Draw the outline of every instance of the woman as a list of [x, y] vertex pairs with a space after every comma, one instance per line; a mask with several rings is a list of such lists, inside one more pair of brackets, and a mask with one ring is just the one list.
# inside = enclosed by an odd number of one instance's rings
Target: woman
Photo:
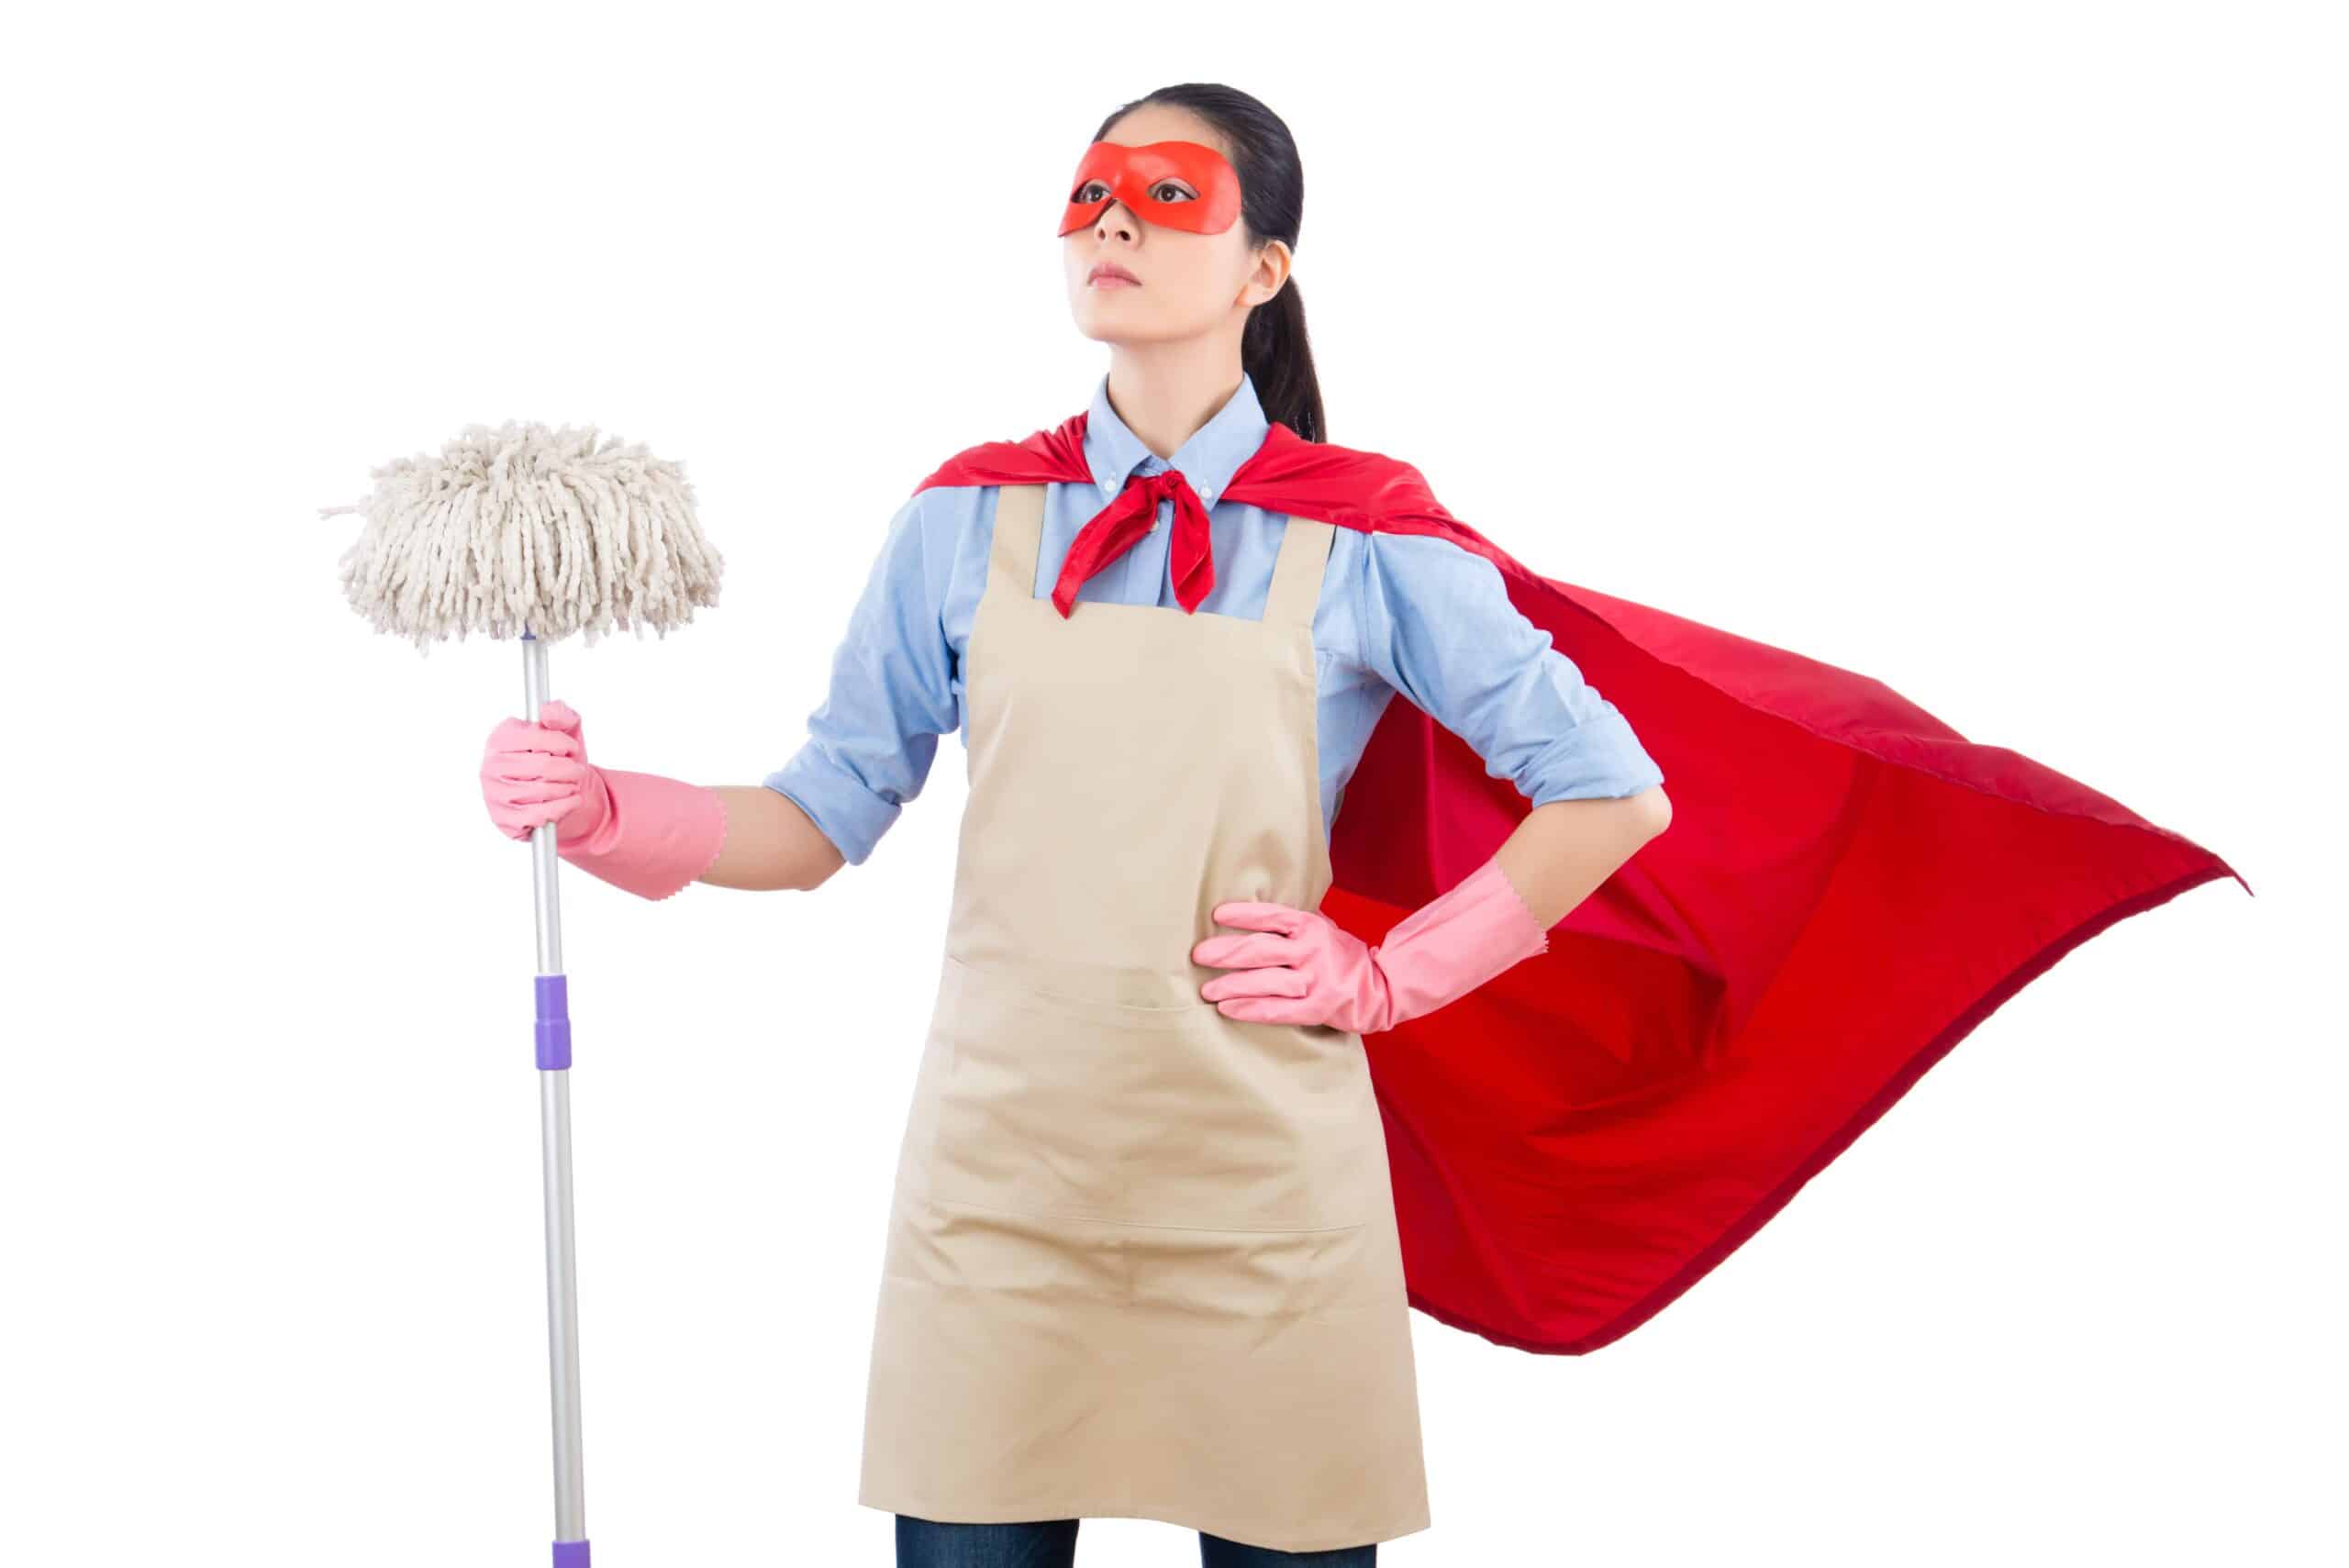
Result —
[[[2089, 933], [2227, 869], [2209, 853], [2011, 752], [1972, 746], [1876, 683], [1537, 575], [1444, 511], [1408, 464], [1328, 443], [1295, 279], [1302, 177], [1286, 126], [1246, 94], [1196, 84], [1163, 89], [1109, 117], [1081, 160], [1060, 227], [1074, 315], [1110, 361], [1088, 412], [1021, 442], [974, 446], [936, 471], [897, 514], [800, 751], [759, 787], [708, 787], [588, 765], [572, 709], [498, 725], [482, 770], [494, 820], [517, 839], [552, 817], [564, 859], [649, 898], [686, 884], [808, 889], [863, 859], [926, 779], [941, 733], [964, 728], [972, 779], [937, 1004], [901, 1148], [868, 1390], [861, 1501], [896, 1513], [900, 1563], [1070, 1562], [1081, 1517], [1151, 1517], [1198, 1529], [1206, 1564], [1374, 1563], [1376, 1543], [1428, 1526], [1407, 1307], [1530, 1351], [1580, 1352], [1628, 1332], [1719, 1262], [2003, 997]], [[1651, 711], [1707, 812], [1684, 855], [1649, 748]], [[1883, 951], [1948, 958], [1884, 984]], [[1641, 717], [1641, 736], [1586, 677], [1595, 668]], [[2032, 899], [1968, 902], [2032, 873]]]

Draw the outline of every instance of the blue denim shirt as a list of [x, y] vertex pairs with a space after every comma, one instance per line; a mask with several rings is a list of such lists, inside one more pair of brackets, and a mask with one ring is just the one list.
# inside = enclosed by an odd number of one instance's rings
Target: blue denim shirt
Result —
[[[1536, 806], [1562, 798], [1630, 795], [1664, 779], [1624, 718], [1512, 604], [1495, 564], [1446, 539], [1336, 528], [1313, 628], [1317, 658], [1319, 766], [1325, 834], [1334, 826], [1347, 783], [1386, 703], [1400, 694], [1473, 747], [1495, 777], [1507, 777]], [[939, 737], [963, 725], [963, 653], [988, 567], [996, 486], [938, 486], [917, 492], [896, 513], [833, 661], [828, 694], [811, 716], [806, 743], [763, 784], [796, 802], [852, 863], [861, 863], [928, 779]], [[1286, 517], [1217, 498], [1270, 429], [1251, 378], [1168, 462], [1152, 453], [1111, 408], [1106, 374], [1094, 394], [1084, 446], [1092, 484], [1050, 483], [1033, 594], [1049, 595], [1075, 532], [1121, 491], [1130, 475], [1179, 468], [1209, 512], [1216, 583], [1195, 613], [1261, 617]], [[1158, 605], [1181, 615], [1169, 567], [1174, 502], [1168, 500], [1150, 533], [1078, 590], [1077, 600]]]

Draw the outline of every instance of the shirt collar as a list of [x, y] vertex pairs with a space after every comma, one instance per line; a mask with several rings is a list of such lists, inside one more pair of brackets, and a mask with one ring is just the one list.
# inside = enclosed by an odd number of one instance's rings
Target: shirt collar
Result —
[[1136, 469], [1152, 475], [1171, 466], [1180, 471], [1204, 505], [1212, 506], [1236, 472], [1261, 449], [1270, 428], [1251, 378], [1244, 371], [1241, 384], [1226, 404], [1179, 449], [1170, 462], [1159, 459], [1112, 409], [1106, 373], [1097, 386], [1088, 412], [1084, 445], [1089, 470], [1106, 499], [1115, 499]]

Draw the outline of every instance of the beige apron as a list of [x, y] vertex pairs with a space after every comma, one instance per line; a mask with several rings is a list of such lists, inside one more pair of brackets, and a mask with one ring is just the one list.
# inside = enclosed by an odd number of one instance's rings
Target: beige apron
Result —
[[1382, 1122], [1359, 1034], [1335, 1029], [1229, 1019], [1197, 988], [1225, 970], [1190, 962], [1221, 901], [1261, 898], [1312, 909], [1331, 881], [1319, 799], [1313, 622], [1333, 526], [1288, 519], [1263, 619], [1081, 600], [1065, 619], [1036, 586], [1044, 487], [1004, 485], [964, 667], [970, 784], [941, 983], [900, 1154], [872, 1350], [859, 1502], [932, 1520], [996, 1522], [1097, 1517], [1152, 1518], [1274, 1550], [1309, 1551], [1373, 1543], [1429, 1526], [1408, 1311]]

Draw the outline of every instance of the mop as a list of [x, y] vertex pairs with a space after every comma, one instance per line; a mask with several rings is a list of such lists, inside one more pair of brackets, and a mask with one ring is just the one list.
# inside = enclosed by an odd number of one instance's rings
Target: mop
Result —
[[[522, 640], [525, 713], [534, 723], [550, 694], [547, 643], [581, 632], [591, 649], [609, 628], [666, 630], [690, 621], [694, 606], [716, 605], [723, 558], [704, 539], [682, 469], [591, 428], [514, 423], [469, 426], [434, 459], [419, 453], [371, 471], [377, 488], [361, 503], [320, 508], [320, 515], [360, 514], [365, 528], [339, 562], [348, 601], [380, 631], [412, 639], [425, 655], [434, 640], [474, 632]], [[546, 821], [530, 835], [539, 966], [534, 983], [536, 1060], [540, 1076], [555, 1494], [554, 1568], [587, 1568], [568, 1088], [571, 1033], [557, 896], [557, 824]]]

